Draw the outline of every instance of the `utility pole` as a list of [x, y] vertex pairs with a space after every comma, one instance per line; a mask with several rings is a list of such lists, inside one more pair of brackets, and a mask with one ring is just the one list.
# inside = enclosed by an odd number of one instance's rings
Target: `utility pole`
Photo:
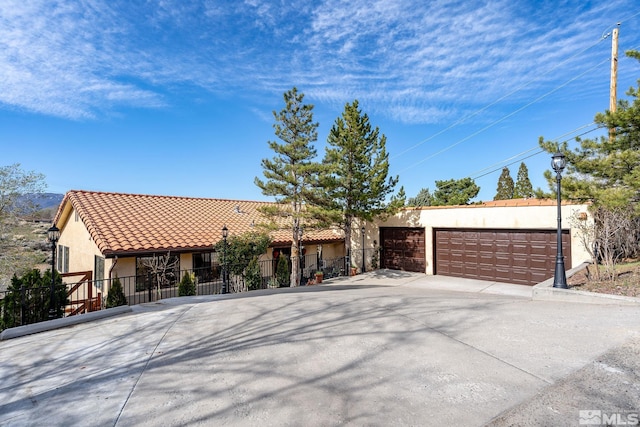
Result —
[[[618, 43], [619, 29], [620, 23], [618, 23], [618, 27], [614, 28], [612, 32], [612, 42], [611, 65], [610, 97], [610, 105], [609, 110], [612, 114], [616, 112], [617, 104], [617, 76], [618, 54]], [[612, 143], [615, 136], [615, 129], [610, 127], [609, 132], [609, 142]]]

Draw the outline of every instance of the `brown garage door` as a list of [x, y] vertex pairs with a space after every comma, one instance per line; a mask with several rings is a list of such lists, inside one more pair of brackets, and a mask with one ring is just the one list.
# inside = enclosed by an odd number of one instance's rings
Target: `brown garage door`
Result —
[[380, 229], [380, 237], [382, 250], [381, 263], [382, 268], [418, 272], [425, 272], [425, 267], [426, 263], [425, 256], [425, 232], [424, 228], [384, 227]]
[[[435, 265], [435, 274], [519, 284], [534, 285], [554, 276], [557, 234], [555, 230], [499, 230], [477, 229], [435, 229], [434, 234], [435, 247], [434, 251]], [[563, 231], [562, 237], [565, 260], [565, 267], [571, 267], [569, 231]]]

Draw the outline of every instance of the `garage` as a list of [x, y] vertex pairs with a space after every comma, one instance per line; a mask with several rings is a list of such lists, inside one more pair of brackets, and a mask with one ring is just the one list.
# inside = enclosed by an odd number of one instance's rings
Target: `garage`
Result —
[[[554, 276], [555, 268], [556, 246], [557, 237], [556, 230], [472, 229], [443, 228], [434, 230], [434, 274], [526, 285], [534, 285]], [[565, 266], [571, 266], [570, 234], [566, 229], [562, 234], [563, 252], [565, 256]]]
[[397, 227], [380, 227], [380, 238], [382, 251], [381, 256], [381, 267], [390, 269], [424, 273], [426, 264], [425, 253], [425, 228]]

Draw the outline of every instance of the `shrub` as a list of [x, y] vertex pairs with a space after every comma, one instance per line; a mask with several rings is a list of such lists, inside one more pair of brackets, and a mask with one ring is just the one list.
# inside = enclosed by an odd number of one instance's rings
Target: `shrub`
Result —
[[118, 277], [116, 276], [109, 290], [106, 301], [106, 308], [110, 308], [120, 306], [127, 305], [127, 300], [125, 295], [123, 289], [122, 285]]
[[262, 281], [261, 272], [257, 257], [254, 257], [249, 263], [245, 271], [245, 282], [248, 290], [256, 290], [261, 288]]
[[192, 296], [196, 295], [196, 289], [195, 278], [192, 273], [185, 273], [182, 278], [179, 284], [178, 289], [178, 296]]
[[[1, 308], [0, 325], [0, 330], [16, 326], [30, 324], [48, 320], [49, 312], [49, 304], [51, 293], [51, 274], [49, 270], [42, 275], [38, 269], [32, 269], [19, 278], [14, 274], [4, 299], [0, 301]], [[55, 271], [55, 317], [63, 317], [64, 309], [68, 302], [66, 286], [62, 282], [61, 276]]]
[[288, 261], [285, 255], [280, 255], [277, 262], [276, 271], [276, 276], [278, 283], [280, 287], [286, 287], [290, 286], [290, 274]]

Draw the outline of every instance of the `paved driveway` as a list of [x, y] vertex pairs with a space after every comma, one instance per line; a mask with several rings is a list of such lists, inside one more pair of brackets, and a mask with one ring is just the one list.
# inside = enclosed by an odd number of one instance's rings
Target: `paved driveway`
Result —
[[182, 297], [134, 309], [134, 313], [0, 342], [0, 425], [164, 426], [203, 425], [303, 425], [307, 426], [360, 425], [507, 425], [517, 419], [517, 424], [578, 425], [578, 409], [591, 409], [577, 395], [588, 392], [595, 396], [606, 381], [601, 378], [593, 389], [568, 391], [547, 403], [541, 397], [567, 384], [587, 368], [601, 366], [620, 389], [607, 391], [609, 397], [598, 402], [610, 411], [640, 403], [640, 389], [628, 377], [635, 375], [624, 357], [614, 366], [605, 352], [635, 351], [640, 333], [640, 309], [636, 307], [534, 301], [526, 295], [531, 289], [459, 280], [443, 282], [423, 275], [388, 272], [374, 273], [312, 287], [254, 292], [232, 296]]

